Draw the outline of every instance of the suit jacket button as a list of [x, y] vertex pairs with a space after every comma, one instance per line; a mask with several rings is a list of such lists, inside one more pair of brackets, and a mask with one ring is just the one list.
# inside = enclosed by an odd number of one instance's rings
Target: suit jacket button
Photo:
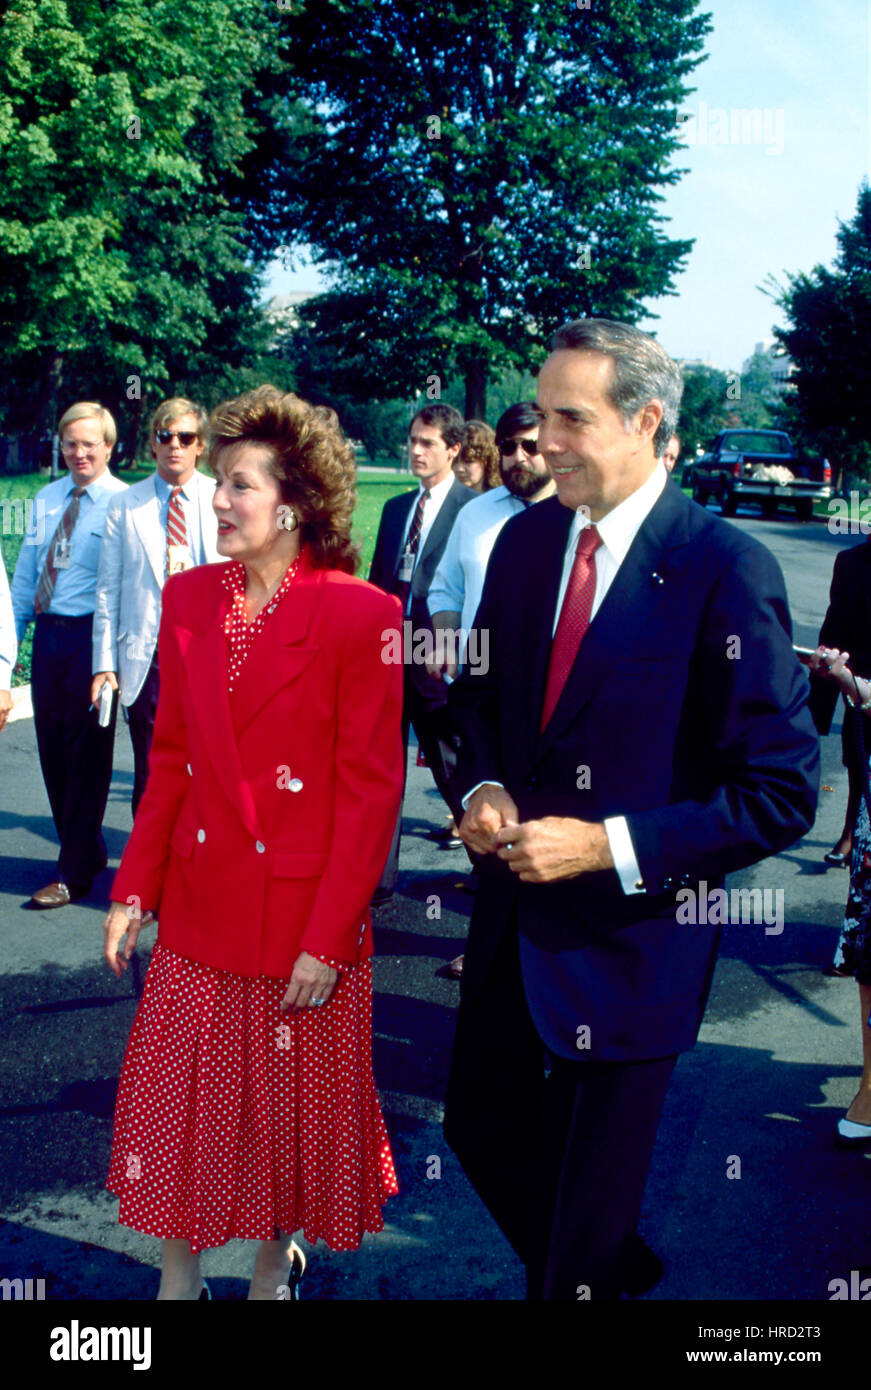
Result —
[[289, 789], [293, 792], [300, 792], [303, 788], [303, 783], [301, 779], [297, 778], [292, 778], [288, 785]]
[[206, 838], [206, 834], [204, 829], [199, 829], [197, 833], [197, 839], [200, 844], [204, 843]]
[[255, 848], [258, 853], [261, 854], [265, 852], [265, 846], [262, 842], [258, 840], [255, 845]]
[[635, 880], [635, 888], [639, 891], [644, 891], [645, 885], [642, 879]]

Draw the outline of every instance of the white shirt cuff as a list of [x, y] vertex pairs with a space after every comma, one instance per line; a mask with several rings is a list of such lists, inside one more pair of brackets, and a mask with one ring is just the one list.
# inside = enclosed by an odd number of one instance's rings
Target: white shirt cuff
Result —
[[612, 817], [603, 822], [616, 871], [625, 895], [635, 895], [646, 891], [642, 879], [625, 817]]
[[504, 784], [488, 780], [477, 783], [461, 800], [462, 809], [467, 811], [469, 801], [476, 791], [482, 786], [487, 785], [491, 785], [504, 788]]

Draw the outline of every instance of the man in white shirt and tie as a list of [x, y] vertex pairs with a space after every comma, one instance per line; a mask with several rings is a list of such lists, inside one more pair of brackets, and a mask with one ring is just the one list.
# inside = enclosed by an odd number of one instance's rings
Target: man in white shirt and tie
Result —
[[[409, 454], [411, 470], [420, 483], [418, 489], [388, 500], [382, 512], [369, 579], [373, 584], [401, 598], [405, 615], [410, 619], [412, 640], [404, 643], [406, 657], [403, 726], [406, 742], [411, 724], [439, 790], [453, 812], [459, 809], [454, 802], [449, 781], [456, 751], [447, 710], [447, 688], [441, 680], [431, 678], [423, 662], [408, 661], [408, 648], [416, 649], [418, 633], [432, 631], [427, 602], [428, 591], [455, 519], [462, 508], [479, 495], [456, 481], [451, 467], [461, 448], [465, 424], [460, 413], [448, 405], [437, 403], [422, 408], [410, 423]], [[394, 839], [375, 902], [385, 902], [392, 894], [396, 882], [401, 821], [401, 810]]]
[[91, 646], [98, 561], [107, 507], [114, 496], [128, 487], [109, 472], [108, 463], [118, 434], [111, 414], [96, 402], [78, 402], [65, 412], [58, 424], [61, 448], [69, 474], [41, 488], [33, 502], [40, 523], [33, 536], [25, 536], [12, 581], [11, 596], [19, 642], [35, 617], [31, 678], [31, 691], [40, 763], [60, 844], [55, 880], [33, 894], [32, 905], [43, 909], [61, 907], [89, 892], [93, 879], [107, 864], [102, 822], [111, 779], [116, 702], [113, 698], [102, 719], [90, 700]]
[[157, 466], [152, 476], [133, 486], [108, 509], [97, 581], [92, 668], [92, 700], [96, 702], [104, 682], [119, 690], [121, 704], [126, 712], [134, 754], [133, 816], [144, 792], [159, 689], [157, 646], [163, 583], [170, 574], [217, 560], [217, 521], [211, 503], [216, 483], [197, 471], [196, 465], [206, 446], [207, 418], [202, 406], [181, 397], [165, 400], [156, 408], [150, 423], [151, 450]]

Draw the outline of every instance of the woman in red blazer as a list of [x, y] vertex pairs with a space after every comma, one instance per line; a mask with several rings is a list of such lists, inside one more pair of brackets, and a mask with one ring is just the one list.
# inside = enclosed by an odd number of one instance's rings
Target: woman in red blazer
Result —
[[115, 881], [104, 929], [106, 958], [117, 976], [126, 968], [143, 922], [159, 915], [158, 936], [120, 1078], [108, 1188], [120, 1197], [120, 1222], [164, 1239], [160, 1299], [208, 1297], [199, 1272], [199, 1252], [238, 1237], [260, 1240], [249, 1298], [294, 1297], [304, 1261], [292, 1232], [341, 1250], [358, 1248], [363, 1232], [382, 1229], [381, 1206], [398, 1187], [371, 1071], [371, 930], [367, 907], [386, 857], [402, 792], [401, 667], [382, 660], [390, 630], [401, 626], [400, 602], [352, 575], [356, 559], [350, 540], [355, 458], [332, 413], [264, 386], [218, 408], [212, 415], [210, 461], [217, 477], [218, 550], [230, 563], [196, 568], [166, 581], [158, 653], [161, 689], [147, 786]]

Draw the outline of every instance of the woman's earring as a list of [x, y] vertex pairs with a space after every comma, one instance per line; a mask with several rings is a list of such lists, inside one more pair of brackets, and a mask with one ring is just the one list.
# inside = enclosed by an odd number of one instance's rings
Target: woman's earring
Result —
[[296, 530], [299, 524], [299, 519], [293, 508], [285, 504], [279, 506], [277, 513], [277, 522], [279, 529], [283, 529], [289, 532]]

